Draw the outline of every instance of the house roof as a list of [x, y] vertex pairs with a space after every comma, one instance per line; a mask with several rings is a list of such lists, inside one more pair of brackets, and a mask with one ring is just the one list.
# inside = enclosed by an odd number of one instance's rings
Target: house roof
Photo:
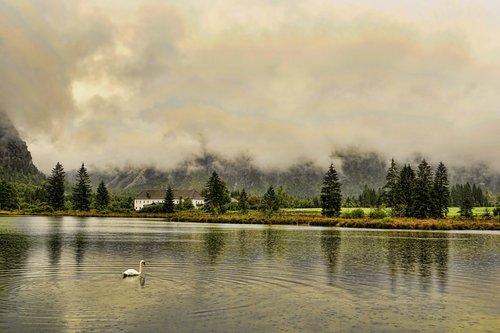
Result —
[[[137, 195], [135, 199], [164, 199], [166, 194], [166, 190], [144, 190]], [[176, 199], [181, 197], [185, 199], [189, 198], [192, 199], [203, 199], [203, 197], [200, 193], [195, 190], [173, 190], [173, 195]]]

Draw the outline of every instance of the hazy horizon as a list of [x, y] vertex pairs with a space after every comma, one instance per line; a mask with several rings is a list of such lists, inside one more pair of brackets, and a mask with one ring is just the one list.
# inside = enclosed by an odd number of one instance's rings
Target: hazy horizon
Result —
[[365, 1], [290, 0], [233, 2], [228, 0], [140, 1], [97, 0], [79, 1], [28, 1], [0, 0], [0, 109], [6, 112], [27, 142], [36, 165], [46, 173], [59, 161], [68, 169], [74, 169], [84, 162], [89, 166], [151, 165], [173, 167], [196, 154], [213, 151], [227, 158], [246, 155], [262, 168], [280, 168], [304, 160], [328, 166], [332, 152], [351, 149], [406, 161], [418, 153], [434, 162], [459, 165], [484, 162], [499, 172], [500, 157], [495, 153], [500, 143], [499, 125], [500, 57], [500, 3], [489, 1], [379, 1], [375, 4]]

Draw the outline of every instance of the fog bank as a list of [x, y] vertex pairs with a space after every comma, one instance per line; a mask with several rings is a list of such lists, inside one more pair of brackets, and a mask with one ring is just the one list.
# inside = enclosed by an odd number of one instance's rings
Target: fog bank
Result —
[[420, 153], [432, 160], [442, 160], [451, 166], [482, 162], [500, 171], [500, 158], [495, 152], [499, 145], [500, 39], [499, 5], [485, 1], [444, 1], [398, 2], [387, 0], [368, 5], [365, 1], [244, 1], [236, 3], [227, 0], [201, 1], [122, 1], [25, 1], [3, 0], [0, 4], [0, 108], [6, 111], [27, 142], [36, 165], [47, 173], [59, 160], [69, 169], [78, 167], [83, 160], [88, 166], [153, 165], [170, 168], [207, 149], [228, 158], [247, 154], [261, 168], [284, 168], [305, 159], [323, 167], [332, 161], [332, 152], [353, 148], [363, 152], [376, 152], [389, 159], [407, 160]]

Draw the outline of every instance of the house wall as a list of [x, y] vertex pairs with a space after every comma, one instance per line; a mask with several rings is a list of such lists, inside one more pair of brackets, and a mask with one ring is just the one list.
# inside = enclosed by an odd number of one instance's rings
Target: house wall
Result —
[[[143, 208], [145, 206], [153, 204], [160, 204], [164, 202], [164, 199], [135, 199], [134, 202], [134, 208], [135, 210], [139, 210]], [[197, 209], [204, 205], [204, 199], [190, 199], [195, 208]], [[175, 205], [179, 204], [179, 199], [174, 199], [173, 201]], [[184, 199], [182, 200], [186, 200], [188, 199]]]

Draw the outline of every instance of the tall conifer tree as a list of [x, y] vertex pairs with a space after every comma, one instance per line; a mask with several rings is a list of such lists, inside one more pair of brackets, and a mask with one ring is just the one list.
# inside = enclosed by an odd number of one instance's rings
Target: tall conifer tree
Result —
[[391, 165], [387, 172], [386, 178], [386, 182], [383, 188], [384, 194], [383, 201], [387, 207], [395, 207], [397, 200], [397, 192], [399, 179], [399, 175], [396, 163], [392, 158]]
[[331, 164], [326, 174], [325, 174], [320, 196], [322, 209], [322, 215], [329, 217], [338, 216], [340, 215], [341, 207], [341, 185], [338, 179], [338, 176], [336, 171], [332, 164]]
[[226, 204], [230, 202], [229, 192], [228, 192], [226, 183], [219, 178], [218, 174], [214, 171], [208, 181], [205, 188], [204, 192], [205, 204], [205, 208], [213, 214], [220, 214], [225, 212], [225, 208]]
[[48, 197], [48, 204], [55, 210], [65, 210], [64, 197], [64, 190], [65, 174], [63, 166], [58, 162], [52, 170], [51, 175], [48, 179], [47, 187]]
[[473, 216], [472, 210], [473, 208], [473, 204], [472, 189], [469, 183], [467, 183], [463, 186], [462, 199], [461, 197], [460, 208], [460, 216], [463, 217], [468, 218], [472, 218]]
[[173, 191], [170, 185], [169, 185], [166, 192], [164, 201], [163, 206], [165, 212], [168, 213], [174, 213], [174, 207], [175, 209], [174, 202], [174, 198]]
[[413, 200], [413, 189], [415, 174], [413, 170], [410, 165], [404, 165], [400, 173], [397, 189], [397, 194], [396, 207], [393, 208], [393, 215], [399, 216], [410, 217]]
[[245, 214], [247, 213], [249, 209], [249, 205], [247, 193], [246, 193], [245, 189], [243, 189], [239, 196], [238, 207], [240, 211], [240, 212]]
[[431, 216], [432, 208], [433, 204], [432, 197], [432, 171], [430, 165], [424, 160], [418, 165], [418, 169], [414, 183], [413, 191], [412, 214], [414, 217], [421, 218], [427, 218]]
[[279, 200], [276, 194], [272, 185], [271, 185], [266, 192], [263, 197], [261, 208], [264, 213], [268, 215], [271, 215], [279, 210], [280, 206]]
[[104, 210], [108, 207], [110, 199], [109, 198], [109, 193], [102, 179], [97, 189], [95, 200], [95, 205], [98, 210]]
[[81, 168], [78, 170], [76, 178], [76, 183], [73, 189], [72, 197], [73, 209], [83, 211], [90, 211], [91, 194], [91, 190], [90, 179], [87, 172], [83, 162]]
[[449, 181], [448, 183], [447, 169], [444, 164], [440, 162], [436, 170], [434, 179], [432, 195], [433, 195], [433, 200], [432, 210], [433, 208], [432, 216], [438, 218], [443, 218], [447, 216], [450, 198]]

